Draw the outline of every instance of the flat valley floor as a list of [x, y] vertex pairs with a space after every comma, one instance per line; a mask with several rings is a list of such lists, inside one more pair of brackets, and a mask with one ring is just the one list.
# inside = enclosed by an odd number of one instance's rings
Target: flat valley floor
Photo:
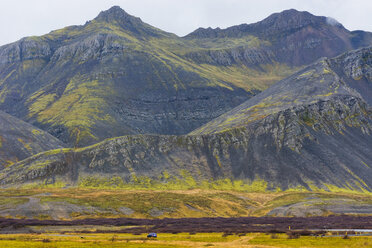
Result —
[[194, 234], [186, 233], [172, 234], [164, 233], [159, 233], [157, 239], [148, 239], [145, 234], [141, 235], [125, 234], [102, 233], [88, 234], [81, 234], [67, 233], [63, 234], [53, 233], [47, 234], [24, 234], [0, 235], [0, 247], [24, 248], [61, 248], [108, 247], [171, 247], [235, 247], [268, 248], [281, 247], [302, 247], [315, 248], [322, 247], [326, 248], [353, 247], [359, 248], [368, 247], [372, 247], [372, 236], [348, 237], [349, 238], [339, 237], [319, 237], [303, 236], [296, 238], [292, 238], [285, 234], [271, 234], [255, 233], [227, 235], [222, 233], [198, 233]]
[[[326, 248], [339, 247], [372, 247], [372, 232], [361, 233], [357, 231], [337, 231], [328, 229], [364, 229], [372, 230], [372, 194], [348, 191], [340, 192], [305, 192], [295, 191], [273, 192], [246, 192], [196, 189], [188, 190], [103, 189], [77, 188], [67, 188], [19, 189], [3, 189], [0, 193], [0, 248], [36, 247], [40, 248], [121, 247], [262, 247], [322, 247]], [[150, 239], [145, 236], [152, 231], [158, 233], [158, 238]]]

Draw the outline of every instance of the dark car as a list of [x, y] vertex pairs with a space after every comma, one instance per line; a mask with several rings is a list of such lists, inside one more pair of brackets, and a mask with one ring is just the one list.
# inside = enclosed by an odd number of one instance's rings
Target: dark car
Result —
[[155, 233], [150, 233], [146, 236], [149, 238], [157, 238], [157, 234]]

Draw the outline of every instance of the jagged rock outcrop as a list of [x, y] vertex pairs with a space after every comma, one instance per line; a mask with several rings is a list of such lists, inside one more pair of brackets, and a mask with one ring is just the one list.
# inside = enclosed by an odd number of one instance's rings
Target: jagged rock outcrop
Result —
[[372, 61], [372, 55], [370, 51], [370, 47], [365, 49], [361, 49], [358, 53], [353, 52], [349, 52], [335, 58], [331, 60], [330, 65], [334, 71], [346, 78], [349, 87], [354, 89], [359, 92], [365, 101], [372, 107], [372, 89], [371, 85], [372, 79], [372, 67], [371, 69]]
[[0, 64], [2, 65], [16, 62], [20, 62], [24, 60], [41, 59], [48, 59], [52, 54], [50, 45], [47, 42], [38, 40], [37, 38], [33, 39], [34, 38], [24, 38], [20, 40], [20, 41], [3, 46], [0, 52]]

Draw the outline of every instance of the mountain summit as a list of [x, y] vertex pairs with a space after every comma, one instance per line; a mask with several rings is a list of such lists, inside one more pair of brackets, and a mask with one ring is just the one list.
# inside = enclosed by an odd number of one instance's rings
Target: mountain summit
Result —
[[109, 9], [100, 13], [93, 21], [94, 22], [102, 23], [106, 23], [110, 25], [117, 25], [124, 29], [132, 32], [136, 34], [149, 35], [159, 35], [161, 31], [143, 22], [140, 18], [133, 16], [129, 14], [118, 6], [114, 6]]
[[292, 32], [299, 29], [306, 27], [319, 28], [325, 28], [328, 26], [335, 26], [340, 29], [345, 29], [342, 25], [333, 19], [327, 17], [321, 16], [316, 16], [306, 11], [298, 11], [294, 9], [290, 9], [279, 13], [275, 13], [271, 15], [263, 20], [254, 24], [248, 25], [252, 30], [256, 30], [257, 33], [264, 31], [264, 34], [268, 36], [274, 36], [284, 32]]
[[130, 15], [124, 10], [118, 6], [114, 6], [109, 9], [104, 11], [101, 11], [99, 15], [95, 18], [95, 20], [100, 21], [104, 21], [108, 22], [119, 21], [119, 20], [123, 21], [127, 21], [140, 20], [140, 18]]
[[346, 29], [333, 18], [321, 16], [317, 16], [305, 11], [299, 11], [291, 9], [273, 14], [261, 21], [251, 24], [243, 24], [230, 27], [224, 29], [200, 28], [189, 34], [184, 38], [193, 40], [198, 39], [231, 38], [235, 39], [249, 36], [253, 36], [266, 41], [270, 44], [270, 50], [276, 54], [278, 60], [285, 63], [298, 66], [310, 64], [320, 57], [333, 57], [345, 51], [361, 47], [370, 46], [372, 39], [372, 33], [355, 31], [351, 32]]
[[286, 34], [294, 32], [302, 28], [308, 27], [317, 28], [326, 28], [326, 26], [335, 27], [342, 29], [346, 29], [339, 23], [332, 18], [321, 16], [316, 16], [306, 11], [298, 11], [294, 9], [289, 9], [281, 12], [272, 14], [263, 20], [252, 24], [243, 24], [230, 27], [223, 29], [218, 28], [214, 29], [210, 28], [200, 28], [191, 33], [186, 36], [187, 38], [204, 37], [240, 37], [249, 34], [268, 37], [274, 37], [278, 35], [284, 36]]

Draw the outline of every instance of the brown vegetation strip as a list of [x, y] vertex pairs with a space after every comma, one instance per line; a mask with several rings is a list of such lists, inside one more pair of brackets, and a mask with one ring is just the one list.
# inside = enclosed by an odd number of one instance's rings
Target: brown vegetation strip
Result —
[[[123, 229], [114, 231], [124, 233], [144, 233], [148, 232], [171, 233], [188, 232], [192, 233], [197, 232], [219, 232], [230, 233], [267, 232], [287, 232], [290, 225], [291, 230], [320, 229], [372, 229], [372, 216], [352, 216], [343, 215], [339, 216], [317, 217], [250, 217], [228, 218], [184, 218], [174, 219], [170, 218], [160, 219], [134, 219], [128, 218], [102, 219], [86, 219], [66, 221], [26, 219], [12, 219], [0, 218], [0, 229], [17, 228], [28, 226], [70, 226], [93, 225], [98, 226], [102, 225], [119, 226], [123, 226]], [[98, 230], [95, 232], [114, 232], [112, 231]]]

